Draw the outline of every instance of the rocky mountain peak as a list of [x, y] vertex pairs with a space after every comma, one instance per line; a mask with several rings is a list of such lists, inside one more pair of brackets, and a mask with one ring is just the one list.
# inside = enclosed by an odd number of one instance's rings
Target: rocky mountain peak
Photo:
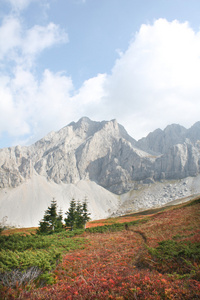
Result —
[[172, 124], [167, 126], [164, 130], [158, 129], [148, 134], [147, 137], [141, 139], [137, 142], [137, 146], [147, 152], [154, 154], [163, 154], [168, 152], [170, 148], [177, 144], [183, 144], [181, 143], [192, 141], [190, 142], [194, 143], [199, 140], [200, 140], [200, 122], [196, 122], [191, 128], [187, 129], [184, 127], [178, 124]]
[[73, 131], [78, 133], [78, 132], [83, 134], [83, 133], [87, 135], [85, 136], [89, 136], [94, 134], [94, 132], [98, 131], [102, 126], [102, 124], [100, 124], [105, 122], [98, 122], [90, 120], [88, 117], [84, 117], [80, 119], [76, 122], [73, 122], [71, 123], [67, 126], [65, 127], [72, 127]]
[[200, 140], [200, 121], [198, 122], [196, 122], [192, 127], [188, 129], [186, 134], [187, 138], [188, 138], [194, 143], [199, 140]]
[[200, 140], [199, 132], [200, 122], [195, 123], [189, 130], [177, 124], [168, 125], [164, 130], [158, 129], [151, 133], [147, 137], [136, 142], [116, 120], [98, 122], [93, 121], [86, 117], [82, 117], [78, 122], [73, 122], [63, 128], [57, 132], [52, 132], [31, 146], [29, 147], [17, 147], [2, 149], [0, 151], [0, 187], [15, 187], [29, 179], [34, 173], [44, 177], [48, 180], [59, 184], [76, 183], [81, 180], [89, 180], [93, 181], [107, 189], [118, 194], [128, 191], [134, 187], [136, 181], [152, 182], [164, 178], [184, 178], [182, 177], [198, 174], [200, 166], [199, 151], [199, 144], [195, 146], [194, 141]]

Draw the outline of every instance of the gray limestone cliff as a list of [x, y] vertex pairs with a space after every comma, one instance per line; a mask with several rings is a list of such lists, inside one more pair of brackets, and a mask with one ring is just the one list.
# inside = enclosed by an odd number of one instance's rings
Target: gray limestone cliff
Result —
[[137, 141], [130, 137], [124, 128], [118, 124], [116, 120], [109, 121], [95, 122], [85, 117], [76, 122], [78, 123], [73, 122], [59, 131], [50, 133], [45, 137], [29, 147], [15, 147], [0, 149], [0, 188], [12, 187], [16, 187], [37, 174], [57, 184], [64, 183], [70, 183], [75, 184], [81, 180], [92, 180], [106, 189], [117, 194], [121, 194], [135, 188], [138, 182], [148, 183], [165, 179], [177, 179], [184, 178], [188, 176], [196, 176], [200, 171], [200, 122], [196, 122], [189, 130], [179, 125], [170, 125], [164, 130], [158, 129], [141, 140]]

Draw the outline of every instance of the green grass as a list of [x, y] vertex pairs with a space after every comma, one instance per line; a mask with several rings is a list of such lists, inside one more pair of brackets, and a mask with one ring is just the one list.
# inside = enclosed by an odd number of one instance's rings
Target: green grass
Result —
[[[199, 280], [200, 245], [197, 241], [199, 225], [198, 221], [199, 215], [198, 206], [199, 208], [200, 198], [196, 198], [191, 201], [171, 208], [167, 207], [162, 211], [149, 210], [148, 214], [153, 213], [153, 215], [146, 217], [145, 212], [143, 217], [133, 221], [120, 223], [121, 217], [119, 219], [115, 218], [112, 223], [108, 220], [110, 224], [72, 231], [65, 231], [48, 235], [38, 235], [33, 233], [34, 228], [29, 232], [25, 229], [15, 234], [5, 235], [0, 235], [0, 287], [8, 287], [15, 288], [19, 283], [20, 278], [26, 278], [19, 284], [26, 286], [34, 281], [37, 286], [54, 283], [54, 271], [58, 263], [62, 262], [63, 255], [70, 251], [74, 251], [85, 248], [85, 244], [91, 243], [92, 239], [96, 239], [95, 235], [91, 237], [90, 233], [95, 233], [103, 238], [107, 232], [110, 237], [113, 231], [113, 240], [118, 233], [124, 235], [123, 230], [127, 229], [125, 236], [129, 235], [138, 239], [138, 234], [143, 238], [143, 242], [138, 247], [147, 247], [143, 254], [139, 255], [138, 261], [136, 265], [138, 268], [145, 267], [152, 270], [156, 269], [159, 273], [168, 274], [172, 274], [176, 273], [180, 276], [188, 276], [196, 280]], [[163, 240], [163, 236], [167, 236], [169, 240]], [[143, 214], [139, 212], [139, 217]], [[97, 233], [106, 233], [101, 235]]]
[[159, 242], [158, 248], [150, 248], [149, 250], [151, 254], [161, 260], [165, 260], [169, 259], [172, 260], [176, 258], [188, 258], [200, 261], [200, 243], [192, 243], [189, 241], [182, 241], [178, 242], [173, 240], [166, 240]]
[[6, 277], [9, 277], [8, 284], [14, 285], [16, 271], [21, 272], [21, 275], [26, 272], [32, 268], [37, 268], [38, 272], [42, 281], [46, 278], [47, 282], [49, 283], [53, 280], [49, 274], [56, 266], [61, 260], [63, 254], [69, 251], [78, 249], [83, 248], [86, 241], [86, 239], [82, 237], [76, 237], [76, 235], [80, 235], [84, 230], [78, 230], [71, 232], [63, 232], [50, 235], [43, 236], [39, 235], [23, 235], [15, 234], [8, 236], [0, 236], [0, 282], [3, 277], [4, 282]]
[[162, 273], [175, 274], [180, 278], [185, 277], [192, 278], [196, 280], [200, 280], [200, 271], [199, 267], [200, 259], [200, 243], [198, 242], [193, 243], [190, 241], [183, 241], [166, 240], [159, 242], [159, 245], [155, 248], [148, 248], [149, 253], [151, 256], [150, 263], [151, 261], [151, 267], [155, 268], [158, 271]]
[[196, 198], [198, 199], [195, 199], [191, 201], [184, 205], [184, 207], [192, 206], [200, 203], [200, 198]]
[[86, 232], [95, 233], [100, 233], [111, 232], [124, 230], [126, 225], [128, 226], [128, 228], [132, 226], [136, 226], [136, 225], [148, 222], [148, 218], [142, 218], [144, 219], [139, 219], [134, 221], [121, 223], [116, 223], [107, 225], [99, 226], [88, 228], [87, 227]]

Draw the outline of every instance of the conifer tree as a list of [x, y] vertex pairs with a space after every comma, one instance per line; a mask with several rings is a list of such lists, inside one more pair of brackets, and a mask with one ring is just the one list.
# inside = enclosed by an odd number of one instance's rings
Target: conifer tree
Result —
[[83, 214], [83, 209], [81, 204], [79, 200], [76, 205], [76, 218], [75, 220], [76, 228], [83, 228], [84, 223]]
[[53, 197], [53, 201], [52, 199], [51, 204], [45, 212], [43, 219], [39, 222], [39, 226], [38, 233], [51, 233], [56, 231], [61, 231], [63, 226], [62, 225], [62, 213], [57, 214], [57, 203], [55, 199]]
[[86, 224], [90, 219], [89, 215], [90, 215], [92, 214], [88, 213], [87, 203], [87, 199], [86, 196], [82, 206], [82, 210], [83, 224], [85, 229]]
[[75, 228], [84, 228], [86, 224], [86, 222], [90, 219], [89, 217], [90, 213], [88, 213], [87, 206], [87, 202], [86, 198], [82, 205], [79, 200], [76, 204], [75, 198], [74, 200], [73, 198], [72, 201], [70, 203], [70, 207], [68, 211], [66, 212], [67, 218], [64, 219], [66, 226], [69, 226], [72, 231]]
[[75, 225], [76, 219], [76, 203], [74, 198], [73, 198], [70, 203], [70, 207], [68, 211], [66, 212], [67, 218], [64, 219], [66, 226], [69, 226], [71, 228], [71, 232], [72, 231]]
[[56, 231], [61, 231], [63, 228], [63, 221], [62, 223], [63, 219], [63, 212], [61, 208], [60, 209], [58, 213], [56, 227]]

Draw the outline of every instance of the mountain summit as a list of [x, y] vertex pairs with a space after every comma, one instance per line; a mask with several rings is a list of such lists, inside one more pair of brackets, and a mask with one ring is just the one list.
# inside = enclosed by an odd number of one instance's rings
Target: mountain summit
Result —
[[194, 125], [188, 130], [181, 126], [175, 124], [167, 126], [165, 130], [157, 130], [137, 142], [129, 136], [125, 129], [115, 120], [99, 122], [91, 121], [89, 118], [83, 117], [77, 123], [73, 122], [59, 131], [50, 133], [45, 137], [29, 147], [21, 147], [19, 146], [0, 150], [0, 188], [16, 187], [26, 180], [31, 178], [34, 173], [45, 177], [48, 181], [52, 181], [56, 183], [76, 183], [81, 180], [88, 180], [93, 181], [108, 190], [117, 194], [121, 194], [128, 191], [134, 187], [135, 181], [145, 181], [149, 179], [157, 181], [161, 179], [176, 179], [198, 175], [200, 168], [200, 137], [199, 122]]

